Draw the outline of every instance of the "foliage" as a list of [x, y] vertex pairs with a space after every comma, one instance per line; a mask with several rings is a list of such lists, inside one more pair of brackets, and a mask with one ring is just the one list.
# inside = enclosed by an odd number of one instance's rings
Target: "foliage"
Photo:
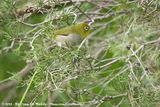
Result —
[[[0, 85], [0, 100], [3, 106], [8, 102], [16, 106], [15, 103], [19, 103], [22, 107], [26, 104], [32, 104], [36, 105], [40, 104], [45, 105], [50, 104], [56, 106], [91, 106], [110, 107], [114, 106], [119, 107], [158, 107], [160, 104], [160, 89], [159, 84], [160, 76], [160, 30], [159, 32], [160, 26], [160, 2], [156, 0], [151, 1], [147, 0], [95, 0], [91, 1], [79, 0], [79, 3], [75, 0], [61, 0], [57, 1], [53, 0], [44, 1], [40, 0], [33, 1], [29, 0], [15, 0], [14, 2], [10, 0], [0, 1], [0, 71]], [[80, 22], [94, 20], [94, 24], [93, 22], [90, 27], [95, 29], [82, 45], [64, 48], [57, 46], [54, 40], [49, 37], [53, 34], [54, 30]]]

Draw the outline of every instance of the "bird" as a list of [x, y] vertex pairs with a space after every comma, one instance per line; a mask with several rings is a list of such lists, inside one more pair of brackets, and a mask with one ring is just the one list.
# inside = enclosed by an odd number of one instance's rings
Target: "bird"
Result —
[[80, 44], [91, 32], [90, 25], [86, 22], [82, 22], [80, 23], [79, 23], [65, 27], [54, 31], [54, 33], [52, 37], [56, 42], [58, 46], [75, 46]]

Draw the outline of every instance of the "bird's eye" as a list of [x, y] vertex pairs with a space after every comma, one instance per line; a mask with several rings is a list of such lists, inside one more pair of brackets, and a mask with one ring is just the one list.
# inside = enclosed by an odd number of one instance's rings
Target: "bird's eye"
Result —
[[89, 26], [84, 26], [84, 30], [87, 31], [89, 30]]

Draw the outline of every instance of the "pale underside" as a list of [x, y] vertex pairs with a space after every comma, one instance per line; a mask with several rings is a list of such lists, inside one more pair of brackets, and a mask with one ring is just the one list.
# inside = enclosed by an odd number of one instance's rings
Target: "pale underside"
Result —
[[55, 39], [56, 43], [59, 45], [57, 46], [73, 46], [78, 45], [82, 42], [83, 38], [81, 36], [77, 34], [70, 34], [66, 36], [62, 35], [57, 35]]

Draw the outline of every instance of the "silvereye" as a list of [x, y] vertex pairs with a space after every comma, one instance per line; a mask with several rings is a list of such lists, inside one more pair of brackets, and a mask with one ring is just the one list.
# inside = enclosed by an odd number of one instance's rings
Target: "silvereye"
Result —
[[83, 40], [84, 39], [89, 35], [91, 31], [90, 28], [90, 27], [87, 23], [83, 22], [84, 23], [80, 23], [73, 25], [57, 30], [55, 30], [54, 34], [54, 38], [56, 42], [58, 45], [59, 46], [67, 46], [65, 45], [69, 46], [72, 46], [80, 44]]

